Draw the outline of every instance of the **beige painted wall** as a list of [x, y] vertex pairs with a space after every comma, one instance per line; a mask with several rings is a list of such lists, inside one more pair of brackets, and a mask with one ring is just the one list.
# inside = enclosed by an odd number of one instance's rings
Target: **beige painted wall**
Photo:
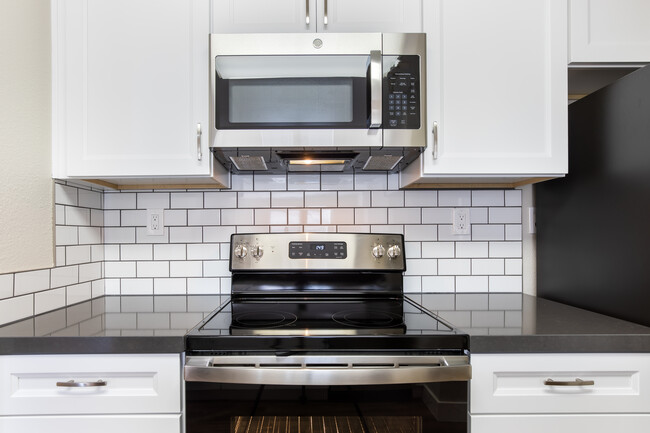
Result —
[[53, 182], [51, 178], [51, 63], [50, 0], [0, 0], [0, 274], [19, 271], [52, 267], [54, 263], [54, 225]]

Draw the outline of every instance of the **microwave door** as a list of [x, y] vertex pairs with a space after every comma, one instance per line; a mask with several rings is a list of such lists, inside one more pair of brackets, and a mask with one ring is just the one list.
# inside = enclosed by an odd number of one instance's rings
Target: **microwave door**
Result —
[[286, 129], [358, 129], [378, 128], [382, 125], [382, 57], [378, 50], [365, 55], [273, 55], [215, 56], [215, 129], [225, 130]]

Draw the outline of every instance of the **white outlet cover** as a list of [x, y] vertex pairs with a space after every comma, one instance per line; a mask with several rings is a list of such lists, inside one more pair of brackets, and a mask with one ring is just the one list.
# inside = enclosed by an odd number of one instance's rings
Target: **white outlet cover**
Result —
[[[164, 235], [164, 218], [163, 220], [164, 210], [162, 209], [147, 209], [146, 221], [147, 231], [148, 235], [156, 236], [160, 236]], [[155, 220], [157, 216], [157, 221]]]
[[455, 208], [453, 211], [453, 223], [452, 230], [453, 234], [470, 234], [471, 227], [470, 214], [470, 209], [466, 208]]

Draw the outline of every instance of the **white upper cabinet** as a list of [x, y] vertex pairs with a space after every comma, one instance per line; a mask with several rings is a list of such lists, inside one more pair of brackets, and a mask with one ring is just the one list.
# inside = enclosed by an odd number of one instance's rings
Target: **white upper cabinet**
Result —
[[569, 62], [573, 64], [606, 63], [618, 64], [623, 63], [650, 63], [650, 1], [646, 0], [570, 0], [570, 43]]
[[427, 34], [427, 100], [428, 146], [420, 158], [399, 175], [401, 188], [416, 183], [430, 184], [447, 183], [492, 183], [496, 185], [511, 186], [531, 182], [541, 178], [562, 176], [567, 173], [568, 164], [567, 127], [567, 6], [565, 2], [554, 0], [432, 0], [424, 2], [424, 29]]
[[209, 180], [213, 174], [212, 156], [208, 148], [208, 60], [209, 0], [82, 0], [72, 1], [52, 0], [53, 68], [53, 133], [55, 177], [105, 179], [132, 177], [188, 177], [178, 183], [196, 178]]
[[212, 31], [216, 33], [270, 33], [301, 32], [422, 32], [422, 0], [243, 0], [212, 0]]

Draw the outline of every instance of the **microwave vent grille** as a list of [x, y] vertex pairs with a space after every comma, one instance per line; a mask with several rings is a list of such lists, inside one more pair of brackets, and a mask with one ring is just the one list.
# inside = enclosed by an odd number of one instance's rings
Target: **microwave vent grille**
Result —
[[403, 159], [403, 155], [377, 155], [369, 157], [362, 169], [366, 171], [390, 171]]
[[245, 156], [231, 156], [230, 159], [236, 168], [241, 171], [264, 171], [269, 170], [264, 159], [262, 156]]

